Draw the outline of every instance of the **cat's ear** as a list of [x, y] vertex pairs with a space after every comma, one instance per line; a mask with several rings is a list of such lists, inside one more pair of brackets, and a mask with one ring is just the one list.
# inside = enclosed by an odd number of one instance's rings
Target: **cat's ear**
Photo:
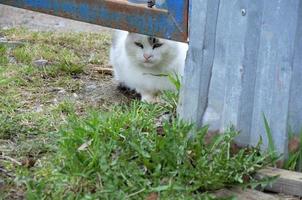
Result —
[[129, 32], [128, 33], [127, 37], [132, 38], [134, 38], [136, 34], [137, 33]]

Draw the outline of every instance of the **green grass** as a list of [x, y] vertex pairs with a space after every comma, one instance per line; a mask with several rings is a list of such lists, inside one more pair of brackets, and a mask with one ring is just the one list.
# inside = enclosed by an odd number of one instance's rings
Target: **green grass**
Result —
[[[71, 75], [83, 73], [85, 70], [85, 66], [89, 64], [94, 65], [105, 65], [108, 61], [108, 53], [110, 42], [110, 38], [107, 34], [69, 33], [62, 33], [58, 34], [50, 32], [32, 32], [26, 29], [11, 29], [3, 31], [2, 29], [1, 34], [11, 40], [15, 40], [24, 42], [24, 45], [11, 49], [10, 50], [9, 54], [17, 61], [18, 65], [23, 65], [32, 66], [35, 60], [44, 59], [48, 61], [48, 65], [45, 67], [35, 67], [35, 74], [42, 73], [46, 76], [55, 77], [67, 74]], [[2, 63], [7, 64], [7, 56], [3, 55], [8, 50], [3, 44], [0, 48], [0, 64]]]
[[[85, 96], [84, 82], [95, 82], [103, 77], [91, 69], [95, 66], [106, 66], [108, 62], [108, 52], [111, 38], [105, 34], [34, 32], [24, 29], [11, 29], [0, 32], [6, 39], [14, 41], [22, 41], [24, 45], [17, 47], [0, 46], [0, 147], [6, 155], [22, 163], [20, 167], [8, 160], [1, 162], [0, 167], [9, 171], [12, 178], [0, 173], [0, 179], [4, 180], [4, 192], [0, 191], [0, 199], [16, 198], [16, 194], [25, 195], [26, 199], [143, 199], [152, 194], [157, 194], [162, 199], [215, 199], [211, 192], [217, 189], [237, 185], [252, 187], [267, 184], [271, 180], [255, 181], [252, 176], [254, 172], [270, 163], [271, 154], [261, 154], [259, 148], [243, 149], [236, 154], [232, 153], [231, 148], [234, 138], [239, 133], [231, 129], [223, 135], [214, 138], [211, 143], [205, 142], [206, 127], [196, 129], [193, 125], [182, 122], [176, 115], [178, 93], [168, 92], [164, 94], [165, 104], [153, 105], [134, 101], [130, 104], [114, 105], [110, 101], [100, 106]], [[45, 59], [49, 62], [46, 66], [34, 66], [34, 60]], [[168, 76], [179, 91], [180, 79]], [[166, 113], [170, 113], [171, 119], [164, 120]], [[77, 93], [78, 97], [73, 99], [67, 96]]]
[[265, 125], [266, 134], [268, 141], [268, 150], [270, 153], [272, 161], [273, 160], [274, 160], [278, 159], [279, 155], [278, 157], [277, 153], [273, 137], [268, 121], [265, 115], [263, 113], [264, 127]]
[[281, 166], [277, 166], [289, 170], [302, 172], [302, 131], [298, 134], [294, 134], [291, 129], [289, 129], [288, 134], [288, 155], [278, 156], [277, 153], [275, 144], [273, 138], [272, 132], [267, 119], [263, 113], [264, 124], [268, 141], [268, 151], [271, 156], [271, 160], [276, 160], [280, 159], [284, 161]]
[[288, 157], [285, 162], [284, 167], [285, 169], [302, 172], [302, 133], [302, 129], [299, 134], [295, 134], [291, 131], [289, 131], [289, 148]]
[[[85, 82], [81, 79], [91, 81], [93, 75], [97, 80], [101, 79], [100, 75], [94, 74], [93, 67], [107, 64], [108, 51], [110, 43], [110, 36], [107, 34], [90, 34], [68, 33], [42, 32], [33, 32], [29, 30], [17, 28], [19, 29], [0, 30], [0, 35], [5, 37], [8, 41], [15, 41], [17, 45], [3, 44], [0, 45], [0, 147], [1, 153], [20, 162], [30, 160], [39, 165], [47, 160], [48, 156], [52, 157], [54, 152], [57, 147], [57, 139], [58, 129], [65, 123], [68, 115], [76, 113], [84, 114], [86, 107], [93, 107], [89, 101], [81, 102], [76, 102], [69, 97], [75, 94], [80, 95]], [[26, 188], [24, 182], [18, 182], [18, 174], [28, 173], [28, 177], [33, 176], [36, 171], [35, 163], [29, 166], [25, 165], [19, 167], [9, 160], [4, 160], [0, 158], [0, 168], [9, 172], [9, 176], [1, 172], [0, 175], [0, 199], [15, 199], [17, 194], [23, 195]], [[45, 58], [48, 62], [46, 66], [35, 66], [34, 61]], [[90, 54], [95, 55], [93, 63], [90, 62], [91, 58]], [[64, 90], [66, 93], [59, 95], [59, 90]]]
[[8, 60], [6, 54], [7, 50], [5, 46], [1, 44], [0, 45], [0, 65], [4, 65], [8, 63]]
[[12, 51], [12, 55], [14, 56], [17, 61], [17, 62], [27, 64], [31, 64], [33, 57], [32, 59], [31, 49], [28, 45], [26, 46], [18, 47]]
[[[26, 195], [28, 199], [65, 199], [143, 199], [153, 192], [159, 193], [162, 199], [204, 199], [205, 192], [235, 185], [245, 185], [247, 180], [254, 181], [252, 174], [256, 171], [269, 163], [269, 155], [262, 155], [258, 147], [247, 151], [243, 149], [236, 154], [231, 154], [231, 143], [238, 132], [230, 130], [216, 138], [207, 146], [205, 142], [206, 127], [197, 130], [192, 126], [173, 117], [172, 123], [163, 120], [160, 130], [154, 121], [167, 111], [166, 107], [158, 105], [152, 105], [134, 101], [130, 106], [114, 106], [110, 112], [99, 112], [91, 111], [85, 118], [74, 116], [70, 117], [66, 126], [59, 131], [58, 146], [58, 151], [48, 163], [40, 168], [32, 179], [27, 180], [27, 190]], [[193, 138], [189, 136], [193, 130], [195, 134]]]

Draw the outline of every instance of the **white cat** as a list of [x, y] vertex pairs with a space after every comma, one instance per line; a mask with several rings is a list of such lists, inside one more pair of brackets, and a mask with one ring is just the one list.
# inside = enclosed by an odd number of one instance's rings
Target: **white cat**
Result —
[[184, 43], [176, 42], [133, 33], [129, 33], [125, 31], [117, 31], [113, 37], [112, 45], [110, 55], [110, 62], [114, 69], [115, 77], [116, 80], [123, 85], [135, 90], [140, 93], [143, 101], [150, 102], [154, 102], [158, 101], [157, 95], [160, 91], [167, 90], [174, 90], [175, 88], [168, 79], [168, 77], [162, 75], [175, 74], [182, 75], [184, 67], [185, 59], [188, 45]]

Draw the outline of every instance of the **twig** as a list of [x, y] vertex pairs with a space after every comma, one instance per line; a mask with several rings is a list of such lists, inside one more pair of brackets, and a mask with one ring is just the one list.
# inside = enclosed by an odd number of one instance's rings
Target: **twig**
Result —
[[143, 189], [142, 189], [127, 196], [126, 198], [129, 198], [138, 194], [146, 190], [145, 189], [144, 187]]
[[103, 74], [113, 75], [113, 69], [111, 68], [96, 68], [96, 71]]
[[5, 174], [7, 176], [11, 178], [15, 177], [12, 175], [6, 170], [0, 167], [0, 172]]
[[26, 45], [25, 44], [24, 42], [16, 41], [0, 41], [0, 44], [3, 45], [4, 45], [10, 48], [14, 48], [22, 46]]
[[0, 159], [7, 160], [8, 160], [20, 166], [22, 166], [22, 163], [12, 158], [7, 156], [2, 155], [1, 154]]

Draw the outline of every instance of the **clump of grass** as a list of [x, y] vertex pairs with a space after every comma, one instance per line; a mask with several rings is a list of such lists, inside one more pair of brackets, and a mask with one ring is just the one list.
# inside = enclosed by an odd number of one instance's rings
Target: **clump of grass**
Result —
[[19, 63], [30, 64], [31, 64], [32, 60], [32, 55], [30, 50], [29, 47], [25, 46], [21, 46], [23, 47], [18, 47], [14, 49], [12, 53], [13, 55]]
[[200, 199], [204, 192], [234, 185], [244, 184], [247, 179], [253, 180], [252, 174], [258, 169], [268, 164], [268, 155], [261, 155], [259, 148], [254, 148], [248, 152], [244, 149], [235, 154], [231, 154], [231, 143], [238, 132], [231, 129], [224, 134], [214, 139], [208, 146], [205, 141], [205, 136], [207, 132], [207, 126], [197, 130], [194, 138], [189, 137], [189, 133], [196, 130], [192, 125], [183, 122], [174, 118], [171, 123], [167, 121], [162, 122], [162, 128], [158, 129], [155, 120], [168, 110], [163, 106], [146, 104], [139, 102], [134, 102], [129, 106], [115, 106], [111, 112], [92, 112], [84, 119], [74, 116], [70, 118], [68, 124], [60, 132], [58, 151], [47, 167], [43, 166], [37, 173], [34, 178], [27, 182], [27, 198], [72, 199], [125, 199], [129, 198], [136, 199], [142, 199], [154, 192], [159, 194], [164, 199]]
[[[302, 129], [299, 135], [297, 136], [291, 131], [293, 130], [289, 130], [288, 133], [288, 156], [281, 159], [284, 159], [284, 163], [281, 167], [285, 168], [283, 169], [298, 171], [302, 172]], [[269, 152], [271, 156], [271, 160], [277, 160], [282, 157], [277, 155], [276, 147], [274, 142], [272, 132], [267, 119], [263, 113], [263, 115], [264, 123], [267, 137], [268, 139], [268, 152]]]
[[277, 153], [275, 145], [272, 134], [271, 129], [269, 125], [268, 121], [266, 117], [263, 112], [263, 117], [265, 129], [268, 141], [268, 150], [270, 153], [272, 161], [273, 160], [275, 160], [279, 158], [280, 156], [277, 155]]
[[67, 115], [71, 115], [75, 113], [74, 103], [66, 100], [64, 101], [63, 101], [59, 104], [58, 105], [55, 110], [56, 111], [60, 113], [67, 114]]
[[46, 120], [46, 116], [45, 118], [39, 118], [42, 116], [36, 116], [32, 113], [26, 114], [20, 114], [14, 113], [10, 114], [4, 113], [0, 113], [0, 139], [15, 139], [20, 136], [31, 135], [31, 136], [41, 134], [42, 130], [42, 127], [51, 126], [48, 124], [41, 124]]
[[[0, 30], [0, 35], [9, 41], [16, 42], [16, 45], [5, 44], [0, 46], [0, 147], [4, 154], [11, 157], [20, 162], [28, 157], [37, 161], [37, 165], [44, 164], [44, 157], [48, 156], [52, 158], [53, 154], [52, 150], [56, 148], [57, 141], [56, 137], [58, 127], [65, 123], [65, 118], [75, 112], [79, 113], [79, 100], [73, 103], [66, 101], [60, 102], [65, 96], [58, 92], [61, 90], [65, 90], [68, 96], [72, 93], [80, 94], [83, 81], [79, 81], [79, 78], [90, 79], [90, 74], [95, 71], [85, 66], [89, 64], [90, 54], [94, 54], [99, 65], [103, 65], [107, 64], [110, 41], [110, 35], [102, 33], [98, 34], [43, 32], [34, 32], [27, 29], [17, 28], [8, 30]], [[15, 179], [0, 173], [0, 199], [18, 198], [15, 195], [16, 191], [22, 195], [23, 189]], [[9, 162], [4, 164], [0, 161], [0, 168], [9, 171], [12, 176], [16, 175], [17, 171], [25, 172], [27, 168], [23, 169], [16, 166]], [[27, 176], [35, 174], [35, 166], [31, 165]], [[83, 103], [83, 109], [90, 106], [91, 101], [85, 101], [85, 106]], [[36, 62], [41, 59], [46, 60], [46, 64], [40, 64]], [[60, 103], [56, 106], [56, 102]]]
[[8, 60], [6, 56], [6, 51], [7, 51], [6, 47], [2, 44], [0, 44], [0, 65], [4, 65], [8, 63]]
[[70, 74], [78, 74], [83, 72], [84, 70], [84, 66], [83, 64], [79, 62], [79, 58], [76, 56], [72, 54], [65, 54], [62, 58], [60, 63], [57, 65], [57, 69], [67, 73]]
[[288, 153], [288, 157], [284, 164], [284, 168], [289, 170], [293, 170], [302, 172], [302, 129], [301, 131], [297, 136], [291, 131], [289, 131], [289, 146], [288, 144], [289, 149]]
[[[80, 74], [84, 72], [85, 66], [89, 64], [98, 65], [104, 65], [108, 63], [108, 59], [110, 40], [109, 34], [67, 33], [41, 32], [33, 32], [28, 29], [20, 29], [0, 30], [0, 33], [5, 36], [8, 40], [17, 41], [22, 41], [26, 42], [25, 45], [10, 50], [9, 55], [13, 56], [16, 60], [18, 65], [23, 64], [23, 66], [21, 67], [33, 65], [35, 60], [43, 59], [47, 60], [47, 66], [43, 67], [39, 66], [33, 66], [35, 67], [31, 74], [34, 76], [41, 76], [51, 78], [55, 78], [60, 76]], [[0, 65], [3, 59], [3, 63], [7, 64], [7, 56], [1, 56], [0, 52]], [[92, 59], [90, 55], [94, 55]]]
[[15, 118], [13, 118], [7, 115], [1, 114], [0, 115], [0, 139], [9, 139], [16, 135], [17, 133], [22, 132], [23, 132], [24, 128], [25, 127], [20, 126], [20, 120]]
[[169, 110], [173, 115], [176, 115], [177, 111], [178, 102], [181, 86], [181, 78], [179, 75], [175, 74], [169, 74], [168, 77], [169, 81], [174, 85], [175, 89], [175, 91], [165, 91], [163, 95], [163, 100], [164, 98], [165, 103]]

